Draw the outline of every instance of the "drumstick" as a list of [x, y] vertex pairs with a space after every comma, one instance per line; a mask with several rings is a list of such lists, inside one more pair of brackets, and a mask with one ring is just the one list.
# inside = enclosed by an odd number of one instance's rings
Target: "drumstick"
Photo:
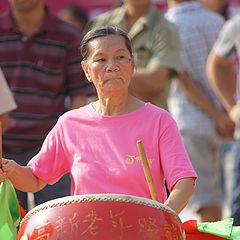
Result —
[[141, 162], [142, 162], [145, 176], [147, 181], [150, 192], [152, 199], [157, 201], [158, 199], [157, 194], [154, 183], [152, 177], [150, 169], [145, 152], [142, 141], [140, 140], [137, 141], [137, 146]]

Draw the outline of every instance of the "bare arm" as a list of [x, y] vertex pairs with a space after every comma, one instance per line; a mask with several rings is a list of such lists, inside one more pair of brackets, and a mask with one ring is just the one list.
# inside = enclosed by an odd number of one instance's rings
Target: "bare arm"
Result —
[[197, 85], [190, 77], [185, 71], [184, 73], [180, 74], [178, 79], [181, 87], [186, 94], [192, 102], [196, 105], [211, 117], [216, 124], [218, 128], [219, 134], [223, 137], [227, 138], [231, 138], [233, 134], [234, 126], [234, 124], [228, 116], [228, 114], [222, 111], [221, 111], [215, 107], [209, 97]]
[[216, 92], [224, 106], [227, 111], [229, 111], [236, 102], [234, 98], [234, 87], [233, 85], [235, 73], [234, 75], [234, 65], [230, 59], [219, 57], [213, 50], [209, 56], [207, 66], [207, 73], [209, 80], [210, 83]]
[[1, 121], [3, 132], [5, 130], [8, 124], [9, 116], [9, 114], [7, 113], [3, 113], [5, 114], [0, 114], [0, 123]]
[[147, 100], [159, 94], [163, 85], [168, 79], [170, 72], [171, 71], [167, 68], [161, 67], [157, 67], [153, 68], [140, 68], [136, 70], [133, 77], [131, 81], [130, 87], [129, 89], [131, 93], [137, 97], [138, 97], [143, 100], [147, 99]]
[[14, 161], [13, 160], [9, 160], [3, 159], [2, 168], [2, 170], [0, 167], [0, 184], [7, 176], [16, 189], [26, 192], [35, 192], [40, 190], [45, 187], [46, 183], [45, 182], [34, 175], [30, 167], [21, 166]]
[[186, 178], [178, 181], [175, 185], [168, 198], [164, 204], [171, 208], [172, 209], [178, 214], [184, 209], [187, 204], [189, 199], [193, 193], [195, 185], [194, 179], [192, 178]]
[[209, 98], [197, 85], [190, 77], [185, 71], [183, 74], [179, 74], [179, 78], [178, 78], [180, 86], [192, 102], [200, 108], [205, 112], [214, 120], [215, 120], [221, 115], [221, 111], [220, 113], [211, 102]]

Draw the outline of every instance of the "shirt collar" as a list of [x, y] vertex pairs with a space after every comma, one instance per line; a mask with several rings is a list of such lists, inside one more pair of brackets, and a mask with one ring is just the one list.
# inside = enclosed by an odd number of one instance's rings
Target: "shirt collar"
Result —
[[[137, 22], [138, 23], [142, 25], [150, 25], [151, 27], [151, 22], [154, 21], [154, 11], [156, 11], [155, 7], [152, 5], [151, 4], [148, 10], [147, 10], [145, 14], [138, 19]], [[125, 19], [127, 10], [126, 11], [126, 6], [124, 5], [120, 7], [120, 12], [119, 10], [118, 17], [115, 19], [117, 19], [115, 23], [118, 24], [120, 24]]]
[[156, 11], [160, 11], [161, 10], [157, 10], [153, 5], [151, 5], [144, 15], [139, 18], [139, 21], [143, 22], [141, 23], [147, 26], [151, 26], [153, 21], [154, 23], [156, 19], [155, 18], [156, 14], [155, 16]]
[[[154, 24], [151, 23], [155, 23], [156, 19], [156, 12], [157, 14], [159, 10], [154, 7], [154, 5], [150, 5], [149, 9], [147, 10], [145, 14], [140, 17], [131, 28], [127, 30], [129, 37], [132, 38], [142, 31], [145, 27], [150, 27]], [[117, 16], [116, 17], [116, 21], [113, 22], [113, 24], [120, 25], [127, 27], [126, 16], [126, 7], [124, 4], [123, 6], [119, 8], [119, 11]]]
[[135, 36], [139, 33], [144, 30], [145, 26], [147, 28], [151, 28], [152, 24], [153, 26], [155, 22], [155, 15], [156, 17], [155, 11], [159, 11], [155, 9], [153, 5], [151, 5], [144, 15], [142, 15], [132, 27], [132, 28], [129, 33], [130, 37], [134, 37]]
[[126, 10], [126, 9], [125, 5], [122, 5], [119, 9], [116, 20], [114, 24], [118, 25], [119, 24], [123, 21], [125, 20]]

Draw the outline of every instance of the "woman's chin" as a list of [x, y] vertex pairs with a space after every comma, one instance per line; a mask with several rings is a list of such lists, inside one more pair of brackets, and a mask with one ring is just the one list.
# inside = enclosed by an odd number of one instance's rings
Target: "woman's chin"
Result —
[[128, 90], [128, 86], [125, 86], [127, 85], [120, 83], [122, 84], [116, 83], [111, 84], [113, 83], [109, 84], [106, 84], [103, 89], [103, 92], [107, 93], [108, 92], [119, 92], [126, 91]]

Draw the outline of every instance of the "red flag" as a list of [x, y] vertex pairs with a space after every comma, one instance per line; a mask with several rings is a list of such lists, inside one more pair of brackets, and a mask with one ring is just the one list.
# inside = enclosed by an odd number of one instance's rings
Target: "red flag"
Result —
[[183, 223], [183, 228], [185, 232], [186, 236], [186, 240], [222, 240], [227, 238], [225, 238], [219, 237], [211, 234], [200, 232], [199, 233], [198, 228], [197, 221], [195, 220], [190, 220], [188, 221]]

